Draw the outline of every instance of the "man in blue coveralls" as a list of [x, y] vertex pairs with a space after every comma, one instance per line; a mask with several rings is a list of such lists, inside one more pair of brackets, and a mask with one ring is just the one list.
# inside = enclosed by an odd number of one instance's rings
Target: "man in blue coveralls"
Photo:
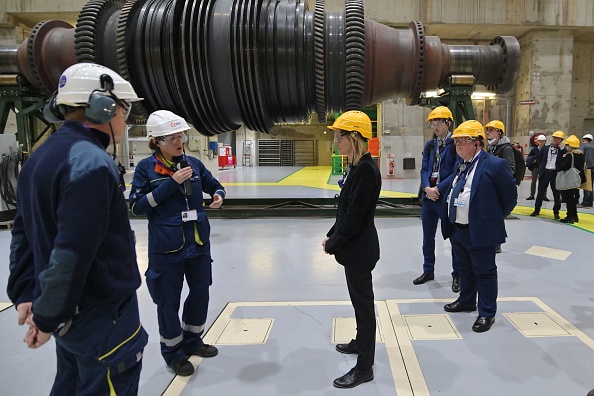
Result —
[[7, 291], [18, 312], [18, 323], [30, 325], [23, 341], [31, 348], [39, 348], [54, 335], [57, 358], [57, 371], [51, 395], [135, 395], [138, 391], [142, 354], [148, 338], [140, 322], [136, 290], [142, 284], [136, 260], [134, 235], [129, 223], [127, 205], [121, 189], [122, 181], [118, 167], [105, 149], [120, 142], [126, 130], [126, 122], [132, 102], [140, 100], [129, 83], [112, 70], [97, 64], [80, 63], [67, 68], [60, 77], [58, 91], [51, 97], [44, 114], [51, 122], [65, 123], [34, 152], [24, 165], [18, 179], [18, 208], [12, 233], [10, 260], [10, 273]]

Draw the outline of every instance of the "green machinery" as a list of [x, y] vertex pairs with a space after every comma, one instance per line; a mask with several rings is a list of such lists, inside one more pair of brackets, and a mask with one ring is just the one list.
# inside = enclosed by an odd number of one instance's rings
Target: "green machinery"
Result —
[[46, 121], [43, 116], [43, 109], [45, 102], [45, 96], [39, 93], [27, 83], [25, 79], [19, 75], [9, 78], [4, 78], [0, 83], [0, 133], [5, 133], [6, 126], [9, 114], [12, 110], [16, 116], [17, 132], [17, 140], [24, 152], [29, 152], [38, 141], [48, 132], [52, 133], [56, 130], [54, 125]]
[[471, 99], [471, 96], [475, 88], [475, 78], [471, 75], [463, 75], [455, 76], [448, 76], [447, 85], [440, 87], [445, 91], [437, 97], [420, 98], [417, 104], [422, 106], [434, 108], [440, 106], [448, 107], [454, 117], [454, 128], [458, 125], [466, 120], [471, 120], [476, 119]]

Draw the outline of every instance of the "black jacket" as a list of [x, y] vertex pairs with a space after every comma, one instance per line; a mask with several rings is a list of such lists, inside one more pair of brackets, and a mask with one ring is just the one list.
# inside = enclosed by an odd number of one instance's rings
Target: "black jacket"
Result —
[[325, 246], [326, 253], [334, 254], [337, 262], [351, 269], [359, 269], [372, 270], [380, 257], [379, 239], [374, 222], [374, 215], [381, 188], [381, 174], [376, 164], [368, 152], [361, 159], [359, 164], [351, 169], [339, 197], [339, 202], [336, 220], [334, 225], [327, 234], [328, 239]]
[[572, 164], [572, 155], [574, 158], [574, 167], [579, 170], [580, 174], [581, 182], [583, 183], [587, 180], [584, 172], [585, 158], [584, 154], [579, 149], [575, 149], [572, 153], [567, 153], [564, 158], [562, 158], [558, 171], [562, 171], [569, 170]]
[[[544, 174], [546, 170], [547, 159], [548, 157], [549, 151], [551, 147], [550, 145], [546, 145], [540, 150], [539, 155], [539, 179], [541, 179]], [[559, 149], [556, 159], [556, 170], [559, 171], [560, 164], [563, 156], [567, 151], [564, 147], [563, 149]]]

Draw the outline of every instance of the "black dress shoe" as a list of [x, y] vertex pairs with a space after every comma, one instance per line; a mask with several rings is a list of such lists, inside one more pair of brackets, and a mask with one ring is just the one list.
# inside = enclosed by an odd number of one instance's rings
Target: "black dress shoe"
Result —
[[561, 218], [560, 222], [565, 223], [574, 224], [574, 218], [570, 217], [567, 217], [562, 219]]
[[555, 220], [559, 220], [560, 218], [560, 217], [559, 213], [554, 213], [554, 218]]
[[527, 200], [533, 200], [536, 198], [532, 195], [531, 195], [527, 198], [525, 199]]
[[185, 360], [172, 364], [168, 366], [176, 375], [183, 376], [191, 376], [194, 372], [194, 368], [192, 364], [188, 360]]
[[352, 388], [362, 383], [368, 382], [374, 380], [373, 368], [364, 371], [360, 371], [356, 366], [346, 374], [334, 380], [333, 385], [338, 388]]
[[417, 285], [426, 283], [427, 281], [434, 280], [434, 274], [432, 273], [423, 273], [422, 275], [413, 280], [413, 284]]
[[548, 197], [545, 196], [543, 199], [543, 201], [549, 202], [550, 201]]
[[351, 340], [348, 344], [337, 344], [336, 346], [336, 350], [341, 353], [346, 354], [358, 354], [359, 352], [358, 346], [356, 344], [355, 340]]
[[539, 211], [536, 210], [534, 211], [529, 215], [532, 217], [540, 216], [539, 215]]
[[211, 345], [207, 344], [203, 344], [202, 346], [195, 350], [188, 353], [187, 352], [187, 356], [194, 355], [204, 358], [215, 357], [218, 353], [218, 349], [215, 347]]
[[453, 277], [452, 286], [451, 288], [452, 292], [457, 293], [461, 292], [460, 291], [460, 278], [458, 277]]
[[461, 305], [458, 301], [448, 304], [444, 305], [444, 310], [447, 312], [469, 312], [476, 311], [477, 308], [476, 305], [466, 306]]
[[472, 330], [476, 332], [485, 332], [489, 330], [495, 321], [494, 317], [491, 317], [479, 316], [476, 320], [472, 327]]

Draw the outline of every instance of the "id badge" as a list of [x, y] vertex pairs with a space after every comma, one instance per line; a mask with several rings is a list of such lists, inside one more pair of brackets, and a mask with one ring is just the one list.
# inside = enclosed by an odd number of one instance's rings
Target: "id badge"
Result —
[[431, 177], [432, 178], [437, 178], [438, 176], [438, 172], [432, 172]]
[[465, 207], [465, 200], [458, 198], [457, 197], [454, 201], [454, 206], [457, 207]]
[[197, 212], [194, 208], [194, 210], [188, 210], [181, 212], [182, 221], [185, 222], [192, 221], [196, 221], [197, 219]]

